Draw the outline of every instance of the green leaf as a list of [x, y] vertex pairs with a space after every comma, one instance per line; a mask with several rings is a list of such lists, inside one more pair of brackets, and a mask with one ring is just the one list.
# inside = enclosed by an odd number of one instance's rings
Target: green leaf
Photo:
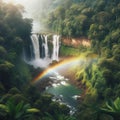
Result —
[[113, 106], [110, 106], [108, 102], [106, 102], [106, 106], [109, 110], [113, 111], [115, 110], [111, 107]]
[[120, 111], [120, 98], [118, 96], [117, 99], [114, 101], [114, 105], [117, 111]]
[[27, 112], [31, 113], [35, 113], [40, 112], [40, 110], [36, 108], [29, 108], [31, 109], [27, 109]]
[[23, 110], [29, 109], [30, 108], [30, 104], [26, 104], [23, 106]]
[[6, 104], [8, 108], [8, 110], [10, 114], [14, 114], [15, 110], [15, 107], [14, 100], [10, 99], [11, 100], [8, 100]]
[[8, 112], [8, 107], [6, 105], [2, 104], [0, 104], [0, 109], [4, 110], [4, 111]]
[[23, 113], [25, 112], [22, 111], [18, 111], [20, 112], [16, 113], [15, 118], [17, 119], [23, 117]]
[[24, 103], [22, 100], [20, 103], [18, 103], [15, 109], [16, 109], [16, 112], [20, 112], [18, 111], [22, 110]]

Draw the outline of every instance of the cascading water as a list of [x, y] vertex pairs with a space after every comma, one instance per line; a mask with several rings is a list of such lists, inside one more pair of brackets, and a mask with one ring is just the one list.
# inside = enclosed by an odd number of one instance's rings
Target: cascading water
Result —
[[[48, 35], [43, 35], [39, 36], [38, 34], [34, 34], [32, 35], [31, 36], [32, 44], [33, 48], [34, 56], [32, 59], [32, 61], [28, 62], [33, 65], [35, 66], [33, 67], [46, 67], [54, 60], [58, 61], [59, 59], [59, 40], [60, 36], [58, 35], [53, 35], [53, 41], [52, 39], [53, 46], [53, 50], [51, 54], [49, 51], [50, 50], [49, 45], [50, 41], [51, 43], [50, 39], [48, 42]], [[50, 56], [51, 55], [52, 55], [51, 59]], [[48, 54], [50, 53], [50, 55]]]
[[40, 55], [39, 46], [39, 35], [35, 34], [34, 34], [32, 35], [31, 36], [32, 43], [33, 45], [34, 55], [35, 59], [40, 59]]
[[48, 58], [49, 54], [48, 56], [48, 41], [47, 37], [49, 36], [45, 35], [44, 34], [45, 44], [44, 42], [45, 54], [45, 58]]
[[59, 58], [58, 60], [59, 54], [59, 40], [60, 36], [58, 35], [53, 35], [53, 51], [52, 60], [57, 60], [58, 62]]
[[45, 46], [44, 48], [45, 44], [44, 39], [44, 35], [41, 35], [40, 44], [40, 48], [41, 54], [40, 58], [43, 59], [45, 56]]

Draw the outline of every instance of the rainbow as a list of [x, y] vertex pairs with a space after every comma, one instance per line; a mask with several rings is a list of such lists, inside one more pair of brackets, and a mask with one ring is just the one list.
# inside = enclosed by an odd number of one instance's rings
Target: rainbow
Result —
[[48, 73], [50, 73], [55, 70], [59, 69], [63, 70], [64, 68], [68, 67], [68, 68], [74, 65], [78, 65], [83, 64], [83, 60], [84, 62], [89, 59], [92, 60], [97, 58], [99, 57], [95, 54], [91, 54], [89, 57], [81, 56], [83, 55], [76, 57], [70, 57], [72, 58], [69, 57], [64, 60], [63, 60], [56, 64], [48, 67], [47, 69], [42, 72], [38, 74], [38, 76], [33, 79], [32, 83], [35, 83], [44, 77], [48, 75]]
[[32, 83], [36, 83], [37, 82], [49, 73], [54, 70], [64, 66], [67, 65], [68, 65], [79, 62], [80, 60], [81, 59], [83, 58], [79, 57], [73, 57], [71, 58], [67, 58], [67, 59], [60, 62], [47, 68], [47, 69], [42, 72], [38, 74], [38, 76], [33, 79]]

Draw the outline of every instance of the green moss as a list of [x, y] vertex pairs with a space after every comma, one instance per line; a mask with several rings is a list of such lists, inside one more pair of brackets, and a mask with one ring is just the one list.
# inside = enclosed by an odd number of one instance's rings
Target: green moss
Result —
[[60, 56], [76, 56], [80, 55], [80, 52], [78, 48], [68, 47], [70, 46], [63, 46], [63, 44], [60, 48]]

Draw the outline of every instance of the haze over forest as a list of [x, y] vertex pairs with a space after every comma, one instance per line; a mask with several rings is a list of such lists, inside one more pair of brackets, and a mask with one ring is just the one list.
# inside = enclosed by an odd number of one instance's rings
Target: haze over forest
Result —
[[0, 0], [0, 120], [120, 120], [120, 1], [118, 0]]

